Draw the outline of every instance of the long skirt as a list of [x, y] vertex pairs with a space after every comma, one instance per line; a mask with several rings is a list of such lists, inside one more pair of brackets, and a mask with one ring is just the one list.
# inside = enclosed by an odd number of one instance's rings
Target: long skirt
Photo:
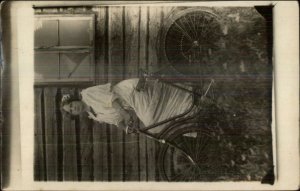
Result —
[[[188, 92], [178, 88], [162, 82], [155, 80], [146, 82], [144, 90], [140, 90], [140, 91], [136, 89], [139, 79], [136, 78], [123, 81], [114, 86], [113, 91], [127, 103], [135, 112], [138, 117], [143, 123], [145, 126], [149, 126], [181, 114], [188, 110], [191, 106], [193, 101], [192, 94]], [[167, 125], [165, 124], [149, 130], [150, 132], [154, 133], [158, 133]], [[186, 86], [183, 88], [192, 89]]]

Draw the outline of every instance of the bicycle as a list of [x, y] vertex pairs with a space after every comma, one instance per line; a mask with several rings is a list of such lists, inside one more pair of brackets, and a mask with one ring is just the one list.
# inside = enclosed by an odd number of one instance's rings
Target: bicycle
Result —
[[[170, 118], [147, 127], [141, 128], [133, 127], [131, 123], [126, 129], [126, 133], [137, 133], [142, 134], [162, 144], [162, 145], [158, 152], [158, 159], [157, 163], [160, 174], [163, 180], [170, 181], [196, 181], [209, 178], [208, 174], [210, 170], [211, 157], [207, 154], [205, 155], [202, 153], [208, 153], [214, 150], [214, 146], [216, 141], [213, 128], [206, 124], [206, 125], [203, 124], [208, 122], [205, 117], [206, 113], [206, 108], [214, 106], [213, 101], [207, 98], [208, 93], [214, 84], [215, 83], [213, 79], [211, 79], [205, 91], [202, 91], [196, 88], [189, 90], [167, 81], [162, 78], [155, 77], [151, 74], [146, 74], [140, 79], [141, 83], [146, 83], [150, 79], [160, 80], [162, 83], [166, 83], [170, 85], [188, 92], [192, 95], [193, 103], [184, 113]], [[167, 123], [170, 123], [160, 133], [156, 134], [150, 133], [149, 130]], [[191, 115], [190, 112], [197, 107], [197, 112]], [[144, 87], [139, 87], [142, 92]], [[204, 127], [198, 127], [202, 125]]]

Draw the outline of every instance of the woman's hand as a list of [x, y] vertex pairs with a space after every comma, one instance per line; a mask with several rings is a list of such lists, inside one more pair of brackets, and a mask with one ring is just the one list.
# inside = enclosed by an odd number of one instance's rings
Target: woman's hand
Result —
[[124, 110], [124, 112], [122, 112], [122, 116], [123, 114], [125, 124], [128, 126], [128, 125], [131, 126], [133, 125], [133, 120], [131, 114], [130, 116], [130, 112], [129, 114], [128, 112]]
[[99, 121], [97, 118], [92, 112], [88, 111], [87, 112], [88, 114], [88, 118], [96, 121]]
[[63, 102], [67, 100], [70, 99], [71, 95], [69, 94], [64, 94], [61, 99], [62, 103]]

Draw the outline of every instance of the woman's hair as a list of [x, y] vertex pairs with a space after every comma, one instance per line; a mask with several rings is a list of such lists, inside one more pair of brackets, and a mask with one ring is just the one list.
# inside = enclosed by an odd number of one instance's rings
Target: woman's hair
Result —
[[70, 94], [66, 94], [64, 95], [63, 95], [61, 100], [60, 109], [62, 113], [63, 114], [64, 114], [71, 117], [73, 120], [73, 116], [74, 118], [75, 116], [68, 112], [64, 110], [63, 106], [64, 108], [64, 106], [69, 104], [74, 101], [81, 101], [80, 97], [78, 95]]

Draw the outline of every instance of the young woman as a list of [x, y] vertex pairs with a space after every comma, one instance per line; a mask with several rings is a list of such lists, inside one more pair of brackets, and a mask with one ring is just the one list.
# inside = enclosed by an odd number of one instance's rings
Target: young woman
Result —
[[61, 106], [63, 110], [73, 116], [79, 115], [85, 112], [88, 112], [88, 117], [92, 119], [101, 123], [106, 123], [118, 126], [118, 127], [125, 128], [131, 119], [129, 113], [125, 110], [124, 106], [120, 103], [120, 99], [111, 91], [111, 85], [109, 82], [108, 84], [95, 86], [85, 89], [80, 93], [80, 98], [74, 96], [68, 95], [64, 95], [62, 99]]
[[[97, 121], [115, 125], [120, 127], [124, 127], [131, 123], [131, 118], [128, 110], [132, 109], [145, 126], [148, 126], [153, 124], [183, 113], [191, 107], [193, 101], [191, 93], [156, 80], [146, 81], [144, 90], [139, 90], [137, 87], [139, 82], [138, 78], [124, 80], [114, 86], [109, 83], [108, 84], [91, 87], [86, 89], [81, 92], [81, 100], [72, 100], [71, 97], [64, 97], [62, 103], [62, 108], [67, 112], [73, 115], [77, 115], [83, 112], [88, 112], [89, 117]], [[153, 133], [158, 133], [165, 126], [162, 125], [149, 131]], [[184, 88], [191, 89], [190, 87], [186, 87]]]

